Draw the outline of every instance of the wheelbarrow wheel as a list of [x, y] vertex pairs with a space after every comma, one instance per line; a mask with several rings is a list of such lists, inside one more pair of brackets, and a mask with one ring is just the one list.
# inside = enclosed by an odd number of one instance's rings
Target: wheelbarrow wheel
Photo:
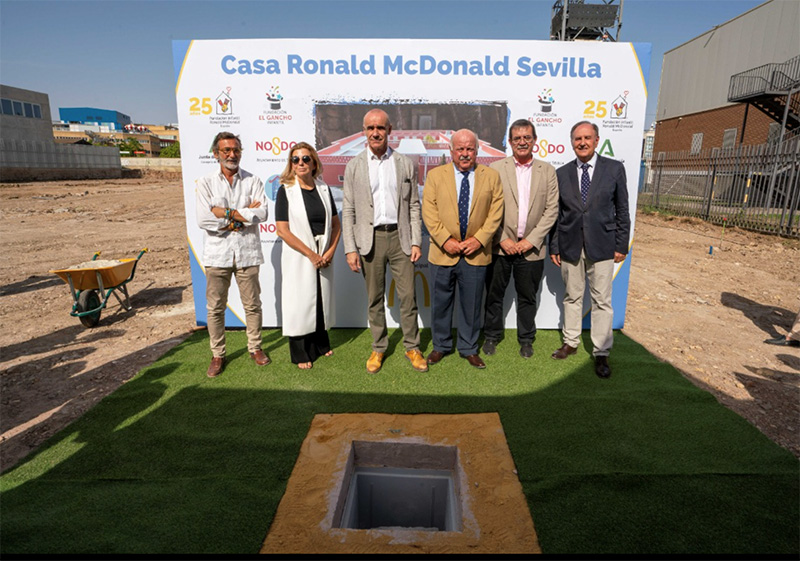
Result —
[[[80, 293], [77, 304], [77, 311], [81, 313], [99, 308], [101, 304], [99, 296], [96, 290], [85, 290]], [[94, 313], [78, 317], [79, 319], [84, 326], [90, 328], [96, 326], [99, 322], [101, 310], [98, 310]]]

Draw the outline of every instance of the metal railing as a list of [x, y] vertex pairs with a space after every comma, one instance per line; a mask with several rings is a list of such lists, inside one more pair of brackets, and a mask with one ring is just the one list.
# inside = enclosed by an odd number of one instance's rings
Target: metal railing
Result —
[[666, 153], [662, 152], [645, 161], [637, 206], [650, 208], [682, 215], [695, 216], [711, 222], [761, 232], [800, 238], [800, 135], [795, 135], [784, 142], [726, 149], [715, 148], [694, 154], [687, 151]]
[[742, 101], [756, 95], [772, 93], [776, 94], [785, 93], [797, 86], [800, 81], [800, 54], [782, 63], [771, 63], [748, 70], [732, 76], [729, 85], [728, 101]]

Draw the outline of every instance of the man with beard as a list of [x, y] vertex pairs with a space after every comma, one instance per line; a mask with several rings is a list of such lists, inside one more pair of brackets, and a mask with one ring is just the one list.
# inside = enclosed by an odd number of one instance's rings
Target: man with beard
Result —
[[597, 125], [587, 121], [580, 121], [573, 126], [570, 134], [572, 147], [577, 158], [557, 170], [559, 189], [559, 215], [550, 237], [550, 256], [553, 263], [560, 268], [565, 287], [564, 301], [563, 345], [552, 354], [553, 359], [563, 360], [576, 352], [580, 340], [585, 284], [588, 277], [591, 300], [591, 335], [596, 376], [607, 379], [612, 373], [607, 358], [613, 343], [613, 323], [612, 290], [614, 264], [624, 262], [628, 249], [630, 222], [626, 174], [622, 162], [598, 155], [599, 131]]
[[261, 348], [262, 309], [260, 296], [259, 267], [264, 261], [257, 224], [267, 221], [266, 197], [262, 180], [238, 167], [243, 150], [239, 137], [229, 132], [221, 132], [215, 136], [212, 145], [213, 154], [220, 164], [220, 169], [197, 181], [196, 198], [197, 223], [204, 232], [203, 262], [206, 274], [207, 319], [212, 359], [206, 375], [211, 378], [218, 376], [225, 367], [225, 315], [231, 278], [235, 276], [245, 313], [248, 348], [251, 357], [258, 366], [268, 365], [271, 361]]
[[436, 364], [452, 352], [453, 344], [451, 329], [455, 290], [458, 285], [458, 303], [459, 309], [457, 327], [458, 338], [456, 346], [460, 354], [474, 368], [485, 368], [485, 364], [478, 353], [478, 343], [482, 305], [482, 297], [487, 267], [491, 262], [492, 241], [503, 217], [503, 190], [499, 175], [495, 170], [477, 163], [478, 137], [473, 131], [462, 129], [454, 133], [450, 142], [452, 163], [440, 166], [428, 172], [423, 193], [422, 217], [430, 235], [429, 257], [432, 300], [431, 316], [433, 349], [427, 357], [428, 364]]

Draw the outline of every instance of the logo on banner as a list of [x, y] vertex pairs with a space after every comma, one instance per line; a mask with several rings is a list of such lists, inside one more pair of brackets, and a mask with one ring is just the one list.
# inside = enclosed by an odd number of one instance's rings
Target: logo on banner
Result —
[[292, 120], [292, 115], [286, 111], [281, 109], [284, 97], [280, 90], [280, 86], [272, 86], [269, 91], [265, 93], [266, 102], [262, 112], [257, 119], [271, 125], [282, 125]]
[[564, 154], [565, 150], [565, 145], [561, 144], [554, 144], [545, 139], [540, 139], [533, 145], [533, 153], [539, 158], [543, 160], [550, 156], [560, 154]]
[[229, 86], [226, 91], [221, 92], [219, 96], [216, 99], [216, 107], [215, 107], [217, 115], [232, 115], [233, 113], [232, 99], [229, 94], [231, 88]]
[[[257, 153], [256, 161], [261, 163], [268, 162], [280, 162], [285, 163], [285, 158], [283, 154], [295, 146], [298, 142], [284, 140], [276, 136], [271, 139], [255, 141], [255, 150]], [[259, 157], [258, 153], [265, 153], [276, 157]]]
[[629, 92], [625, 91], [622, 95], [618, 96], [612, 103], [611, 119], [624, 119], [627, 117], [627, 113], [628, 105], [626, 97]]
[[269, 200], [275, 201], [277, 197], [277, 194], [281, 184], [280, 175], [274, 174], [267, 179], [264, 183], [265, 194]]
[[628, 96], [630, 92], [626, 90], [609, 103], [609, 119], [603, 121], [603, 127], [607, 127], [613, 131], [620, 132], [626, 129], [632, 129], [634, 125], [633, 120], [627, 117], [629, 105]]
[[553, 106], [556, 101], [552, 88], [545, 88], [538, 96], [538, 103], [539, 111], [532, 114], [528, 119], [537, 129], [542, 128], [554, 127], [563, 121], [553, 110]]

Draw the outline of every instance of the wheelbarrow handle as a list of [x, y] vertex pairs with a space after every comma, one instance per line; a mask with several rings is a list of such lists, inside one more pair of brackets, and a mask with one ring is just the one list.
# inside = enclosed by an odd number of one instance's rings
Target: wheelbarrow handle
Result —
[[97, 259], [101, 254], [101, 251], [96, 251], [98, 252], [95, 252], [91, 260], [93, 261]]
[[145, 247], [145, 248], [142, 249], [137, 256], [137, 260], [141, 258], [143, 254], [149, 252], [149, 249]]

